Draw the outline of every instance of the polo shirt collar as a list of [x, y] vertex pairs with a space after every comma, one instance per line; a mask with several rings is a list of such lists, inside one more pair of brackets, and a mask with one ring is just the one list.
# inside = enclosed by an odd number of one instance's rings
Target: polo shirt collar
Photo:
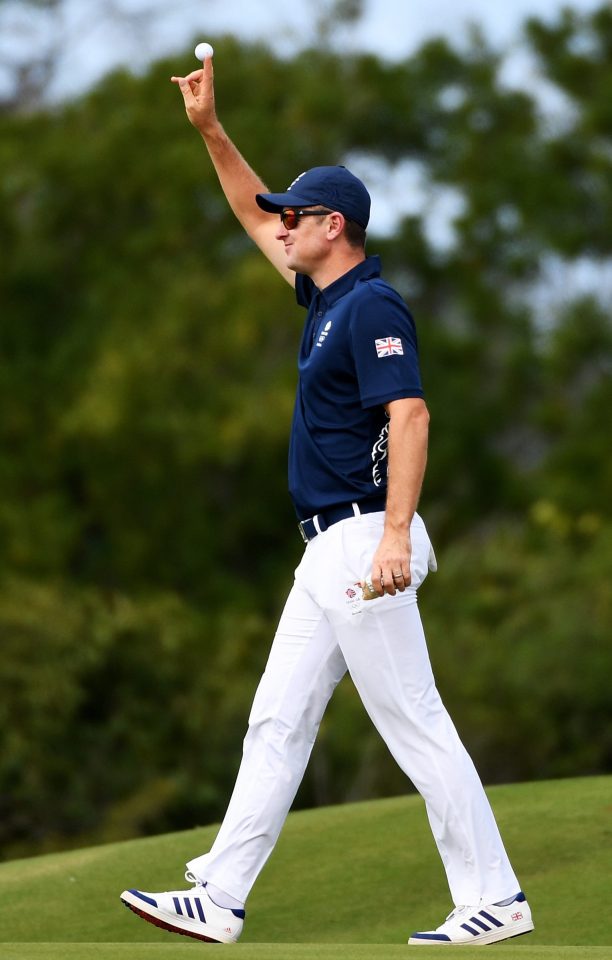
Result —
[[324, 299], [328, 306], [331, 306], [338, 300], [353, 289], [359, 281], [372, 278], [380, 275], [381, 271], [380, 257], [377, 255], [369, 256], [346, 273], [320, 291], [320, 296]]

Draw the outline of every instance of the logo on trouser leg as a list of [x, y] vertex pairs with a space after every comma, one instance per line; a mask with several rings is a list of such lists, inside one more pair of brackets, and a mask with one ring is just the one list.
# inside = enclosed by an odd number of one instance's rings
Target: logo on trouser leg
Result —
[[357, 589], [360, 586], [358, 582], [347, 587], [344, 592], [346, 598], [345, 603], [351, 616], [353, 616], [361, 612], [362, 603], [362, 599]]

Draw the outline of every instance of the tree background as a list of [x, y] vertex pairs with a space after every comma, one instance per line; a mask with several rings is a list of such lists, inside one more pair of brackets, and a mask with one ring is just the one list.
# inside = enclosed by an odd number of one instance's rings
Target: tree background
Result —
[[[142, 77], [117, 70], [84, 94], [58, 105], [43, 102], [44, 81], [6, 96], [0, 116], [0, 445], [0, 851], [6, 857], [209, 822], [221, 816], [237, 770], [248, 709], [301, 548], [286, 488], [286, 453], [302, 317], [288, 289], [234, 222], [169, 76], [177, 70], [177, 57], [154, 63]], [[368, 245], [416, 314], [432, 426], [430, 460], [421, 506], [438, 554], [439, 572], [423, 586], [421, 604], [439, 687], [486, 783], [612, 771], [611, 490], [612, 321], [609, 294], [612, 198], [612, 12], [606, 4], [586, 17], [567, 9], [553, 24], [527, 20], [523, 36], [546, 81], [564, 96], [563, 116], [551, 122], [534, 91], [509, 89], [500, 78], [500, 56], [476, 33], [464, 48], [434, 39], [400, 64], [318, 45], [285, 59], [261, 45], [215, 36], [217, 105], [228, 132], [269, 185], [285, 183], [311, 164], [337, 162], [396, 183], [411, 163], [434, 198], [451, 194], [458, 201], [450, 238], [440, 246], [422, 214], [405, 216], [390, 235], [370, 236]], [[407, 788], [345, 679], [329, 708], [297, 804], [302, 806], [403, 792]], [[322, 39], [360, 7], [340, 4], [320, 19]], [[591, 293], [576, 283], [577, 269], [594, 278]]]

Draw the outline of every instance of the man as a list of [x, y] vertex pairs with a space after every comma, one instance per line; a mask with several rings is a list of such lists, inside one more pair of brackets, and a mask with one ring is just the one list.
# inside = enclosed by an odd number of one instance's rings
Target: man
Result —
[[366, 256], [364, 246], [371, 201], [364, 184], [343, 167], [317, 167], [299, 175], [285, 192], [271, 195], [223, 131], [215, 112], [212, 60], [206, 60], [203, 69], [173, 80], [180, 85], [189, 119], [203, 137], [230, 206], [252, 239], [296, 291], [298, 302], [308, 310], [299, 357], [299, 378], [289, 454], [289, 484], [306, 546], [252, 707], [241, 766], [229, 807], [211, 850], [189, 862], [186, 876], [195, 886], [192, 890], [160, 893], [123, 892], [122, 901], [141, 917], [161, 927], [205, 941], [235, 942], [242, 931], [245, 901], [278, 836], [302, 778], [326, 705], [336, 685], [348, 669], [365, 707], [396, 760], [422, 794], [456, 908], [437, 930], [413, 933], [410, 945], [490, 943], [532, 931], [531, 913], [506, 854], [482, 785], [435, 688], [417, 605], [417, 589], [435, 563], [426, 529], [416, 510], [426, 463], [428, 416], [420, 380], [414, 323], [402, 299], [380, 276], [379, 258]]

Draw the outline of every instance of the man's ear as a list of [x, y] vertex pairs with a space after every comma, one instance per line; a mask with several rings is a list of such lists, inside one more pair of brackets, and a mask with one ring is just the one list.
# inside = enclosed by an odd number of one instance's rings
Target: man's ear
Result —
[[339, 212], [334, 212], [328, 216], [328, 235], [330, 239], [332, 239], [341, 234], [344, 227], [345, 219], [343, 215]]

